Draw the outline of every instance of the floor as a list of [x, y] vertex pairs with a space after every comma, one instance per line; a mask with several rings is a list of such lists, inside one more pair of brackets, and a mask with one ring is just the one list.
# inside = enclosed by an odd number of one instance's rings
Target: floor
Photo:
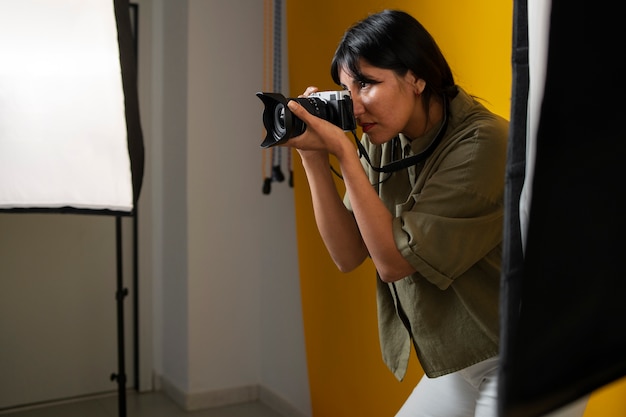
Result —
[[[185, 412], [173, 402], [164, 394], [160, 392], [141, 393], [129, 392], [127, 396], [126, 417], [283, 417], [274, 410], [260, 402], [253, 402], [217, 408], [189, 412]], [[104, 397], [42, 407], [35, 407], [14, 411], [9, 410], [0, 411], [0, 415], [12, 417], [121, 417], [117, 395], [109, 395]]]

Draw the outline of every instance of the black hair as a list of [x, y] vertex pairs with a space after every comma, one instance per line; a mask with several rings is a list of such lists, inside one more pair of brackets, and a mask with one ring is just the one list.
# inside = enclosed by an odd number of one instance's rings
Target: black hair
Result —
[[360, 71], [360, 58], [377, 67], [391, 70], [403, 77], [409, 70], [427, 83], [422, 93], [426, 107], [432, 95], [454, 97], [457, 91], [451, 69], [437, 44], [429, 32], [412, 16], [405, 12], [397, 10], [384, 10], [359, 21], [346, 31], [336, 51], [331, 64], [331, 75], [334, 81], [340, 85], [339, 74], [344, 69], [357, 79], [365, 79]]

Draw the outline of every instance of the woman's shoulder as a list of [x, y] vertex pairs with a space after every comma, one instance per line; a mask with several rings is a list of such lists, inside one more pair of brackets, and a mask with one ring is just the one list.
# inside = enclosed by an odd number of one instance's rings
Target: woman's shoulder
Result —
[[478, 129], [481, 133], [481, 136], [486, 135], [496, 140], [506, 141], [508, 136], [509, 122], [504, 118], [488, 109], [481, 103], [477, 97], [469, 94], [460, 87], [457, 96], [452, 99], [449, 105], [450, 126], [455, 132], [463, 131], [475, 134]]
[[470, 176], [474, 178], [482, 178], [487, 183], [487, 178], [495, 172], [503, 172], [506, 160], [506, 152], [508, 141], [509, 124], [507, 120], [488, 109], [474, 97], [459, 88], [459, 93], [450, 103], [450, 121], [448, 135], [441, 150], [441, 156], [445, 156], [445, 166], [464, 166], [467, 172], [474, 172]]

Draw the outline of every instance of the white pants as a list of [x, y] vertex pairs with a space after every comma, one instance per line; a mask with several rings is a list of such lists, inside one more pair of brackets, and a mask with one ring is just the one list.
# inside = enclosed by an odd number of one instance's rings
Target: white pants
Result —
[[[495, 357], [471, 366], [457, 372], [432, 379], [424, 376], [417, 385], [395, 417], [497, 417], [497, 390], [498, 358]], [[582, 417], [585, 409], [588, 398], [584, 398], [545, 416], [554, 417]]]

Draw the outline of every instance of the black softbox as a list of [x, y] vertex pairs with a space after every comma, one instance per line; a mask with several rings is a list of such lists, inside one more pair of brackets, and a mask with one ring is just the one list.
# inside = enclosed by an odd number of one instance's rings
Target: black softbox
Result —
[[[626, 202], [622, 195], [626, 178], [622, 160], [626, 155], [626, 138], [620, 125], [626, 110], [623, 79], [626, 69], [623, 48], [626, 31], [616, 4], [610, 1], [552, 0], [548, 15], [549, 26], [543, 90], [535, 139], [527, 133], [528, 82], [542, 82], [528, 71], [528, 31], [533, 34], [524, 0], [516, 0], [513, 54], [513, 95], [508, 165], [501, 308], [502, 314], [502, 333], [500, 385], [500, 415], [508, 417], [530, 417], [543, 415], [580, 398], [626, 374], [626, 277], [623, 266]], [[529, 189], [527, 225], [520, 228], [520, 195], [524, 181]], [[534, 164], [526, 165], [526, 151], [532, 145], [535, 150]]]

